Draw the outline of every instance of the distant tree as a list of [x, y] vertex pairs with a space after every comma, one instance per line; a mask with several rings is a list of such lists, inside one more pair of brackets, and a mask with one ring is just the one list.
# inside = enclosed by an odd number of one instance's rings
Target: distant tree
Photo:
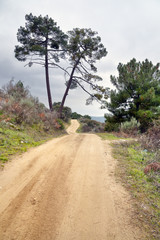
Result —
[[82, 118], [91, 120], [91, 117], [88, 115], [82, 115], [75, 112], [73, 112], [71, 116], [73, 120], [74, 119], [78, 119]]
[[20, 61], [24, 61], [28, 60], [28, 66], [31, 67], [33, 63], [41, 65], [45, 67], [45, 71], [47, 91], [50, 110], [52, 110], [52, 101], [50, 88], [49, 77], [49, 66], [55, 67], [59, 66], [58, 64], [60, 57], [64, 57], [63, 47], [66, 45], [67, 35], [64, 34], [57, 25], [57, 23], [51, 18], [47, 16], [43, 17], [41, 15], [37, 17], [30, 14], [25, 16], [26, 22], [25, 27], [21, 27], [18, 29], [17, 38], [20, 45], [15, 46], [15, 57]]
[[146, 59], [145, 61], [141, 62], [137, 62], [136, 59], [132, 59], [129, 63], [125, 64], [120, 63], [118, 66], [119, 77], [111, 76], [111, 80], [112, 84], [117, 88], [111, 91], [110, 98], [110, 102], [107, 106], [109, 111], [112, 113], [112, 117], [107, 115], [106, 120], [109, 122], [106, 124], [113, 123], [118, 123], [130, 120], [133, 117], [137, 119], [141, 124], [141, 130], [145, 131], [150, 122], [159, 115], [160, 97], [160, 72], [159, 68], [160, 64], [159, 63], [155, 65], [151, 62]]
[[84, 115], [83, 118], [91, 120], [91, 117], [88, 115]]
[[[88, 94], [89, 94], [89, 98], [86, 103], [89, 104], [95, 99], [102, 102], [103, 96], [106, 98], [108, 97], [108, 90], [103, 87], [98, 85], [97, 82], [102, 81], [101, 77], [95, 74], [97, 70], [94, 64], [103, 57], [107, 55], [106, 49], [101, 42], [101, 38], [95, 32], [90, 29], [82, 29], [76, 28], [68, 32], [69, 41], [68, 42], [67, 53], [68, 57], [69, 65], [65, 72], [66, 78], [66, 88], [61, 104], [59, 111], [61, 115], [64, 104], [67, 96], [70, 89], [74, 89], [78, 87], [78, 86], [82, 89]], [[88, 89], [92, 89], [92, 94]], [[88, 88], [84, 84], [88, 84]]]
[[82, 115], [77, 113], [78, 112], [73, 112], [71, 116], [72, 119], [78, 119], [82, 117]]

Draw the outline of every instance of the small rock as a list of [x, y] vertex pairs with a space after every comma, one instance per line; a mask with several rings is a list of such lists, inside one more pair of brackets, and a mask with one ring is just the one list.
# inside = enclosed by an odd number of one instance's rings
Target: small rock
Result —
[[35, 205], [36, 203], [36, 198], [31, 198], [31, 199], [30, 201], [32, 205]]

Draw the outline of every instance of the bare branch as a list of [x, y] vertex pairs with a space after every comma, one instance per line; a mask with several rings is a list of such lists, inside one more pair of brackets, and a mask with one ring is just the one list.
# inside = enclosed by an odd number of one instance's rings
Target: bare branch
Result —
[[95, 96], [93, 95], [84, 88], [83, 85], [82, 85], [77, 81], [75, 80], [73, 81], [76, 81], [77, 84], [89, 95], [93, 98]]
[[[55, 63], [49, 63], [49, 65], [52, 65], [56, 67], [61, 69], [62, 70], [67, 74], [70, 75], [68, 71], [66, 69]], [[49, 68], [53, 68], [55, 67], [51, 67]]]
[[95, 89], [99, 86], [97, 85], [96, 85], [91, 82], [90, 82], [83, 78], [78, 76], [74, 76], [75, 79], [79, 79], [85, 82], [91, 86], [92, 86], [93, 89]]

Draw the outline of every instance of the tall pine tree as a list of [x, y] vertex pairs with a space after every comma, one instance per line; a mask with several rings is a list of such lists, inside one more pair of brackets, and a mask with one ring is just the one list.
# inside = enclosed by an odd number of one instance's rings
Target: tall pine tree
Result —
[[45, 68], [46, 85], [47, 89], [48, 99], [50, 110], [52, 110], [52, 100], [50, 87], [49, 76], [49, 66], [53, 66], [55, 67], [60, 66], [56, 63], [58, 63], [60, 58], [64, 56], [64, 48], [67, 42], [67, 36], [60, 29], [55, 21], [47, 16], [43, 17], [41, 15], [37, 17], [30, 14], [25, 16], [26, 22], [25, 27], [21, 27], [18, 29], [17, 38], [20, 45], [15, 46], [15, 57], [20, 61], [28, 61], [28, 66], [31, 67], [35, 63], [44, 66]]

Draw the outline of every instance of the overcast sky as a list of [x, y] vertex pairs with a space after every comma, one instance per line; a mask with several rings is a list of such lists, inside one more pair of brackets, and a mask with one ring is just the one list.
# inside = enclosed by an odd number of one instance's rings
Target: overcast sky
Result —
[[[90, 28], [97, 32], [109, 54], [97, 64], [98, 69], [98, 73], [103, 79], [103, 85], [111, 88], [110, 79], [110, 75], [117, 75], [117, 67], [119, 63], [127, 63], [134, 57], [138, 61], [142, 61], [147, 58], [155, 64], [160, 62], [160, 0], [78, 0], [80, 1], [71, 0], [0, 0], [0, 84], [0, 88], [14, 77], [15, 81], [21, 80], [25, 86], [29, 86], [33, 96], [37, 96], [41, 102], [43, 102], [48, 108], [48, 104], [45, 81], [44, 68], [33, 65], [32, 68], [24, 67], [25, 62], [19, 62], [14, 56], [14, 47], [18, 44], [16, 36], [18, 28], [25, 25], [25, 15], [31, 13], [36, 16], [42, 15], [43, 17], [47, 15], [55, 20], [62, 30], [66, 32], [76, 27], [81, 28]], [[73, 111], [83, 114], [88, 114], [92, 116], [103, 116], [106, 110], [101, 110], [97, 104], [86, 106], [85, 101], [88, 96], [79, 89], [70, 91], [65, 105], [71, 107]], [[53, 70], [50, 74], [50, 79], [53, 102], [61, 101], [65, 88], [63, 74]]]

